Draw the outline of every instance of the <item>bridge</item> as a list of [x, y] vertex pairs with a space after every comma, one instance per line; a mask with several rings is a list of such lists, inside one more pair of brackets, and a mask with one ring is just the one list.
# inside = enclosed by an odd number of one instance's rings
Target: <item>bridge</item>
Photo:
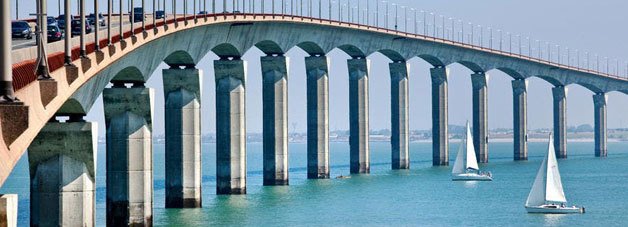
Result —
[[[579, 56], [577, 62], [551, 55], [551, 50], [544, 59], [539, 48], [538, 53], [508, 50], [491, 38], [483, 38], [484, 32], [465, 38], [464, 28], [452, 24], [450, 34], [433, 29], [430, 35], [427, 24], [421, 33], [416, 24], [399, 23], [388, 12], [365, 17], [376, 6], [359, 5], [368, 13], [357, 15], [327, 1], [316, 1], [318, 12], [313, 12], [312, 1], [304, 14], [302, 4], [275, 6], [273, 1], [262, 1], [261, 9], [245, 0], [231, 6], [231, 10], [212, 8], [209, 13], [189, 15], [169, 9], [167, 17], [100, 30], [97, 25], [95, 33], [65, 38], [64, 42], [47, 43], [42, 41], [45, 51], [36, 46], [11, 50], [9, 1], [2, 1], [1, 71], [3, 99], [0, 105], [0, 185], [4, 182], [19, 158], [28, 150], [31, 179], [31, 224], [66, 223], [93, 225], [94, 214], [85, 211], [94, 209], [94, 191], [97, 124], [83, 120], [98, 96], [103, 95], [107, 134], [107, 225], [152, 224], [152, 119], [154, 90], [143, 85], [163, 61], [171, 68], [163, 70], [166, 119], [166, 208], [201, 207], [200, 110], [201, 92], [216, 91], [216, 112], [217, 194], [246, 194], [246, 63], [240, 56], [254, 46], [265, 54], [261, 59], [263, 82], [263, 140], [264, 185], [288, 185], [287, 68], [288, 60], [283, 53], [296, 45], [310, 55], [305, 59], [307, 83], [307, 177], [313, 179], [329, 179], [329, 93], [327, 53], [336, 48], [348, 54], [350, 145], [350, 173], [369, 173], [369, 61], [365, 58], [376, 51], [390, 58], [391, 99], [392, 169], [409, 169], [408, 126], [408, 59], [418, 57], [431, 64], [432, 98], [433, 166], [449, 165], [448, 130], [448, 65], [459, 63], [472, 71], [473, 135], [478, 161], [488, 163], [488, 70], [500, 70], [512, 77], [513, 100], [514, 160], [527, 160], [527, 78], [538, 77], [552, 84], [555, 146], [558, 158], [567, 158], [566, 117], [567, 85], [578, 84], [592, 91], [595, 110], [595, 156], [606, 156], [606, 92], [617, 91], [628, 94], [628, 79], [608, 72], [582, 65]], [[211, 50], [221, 59], [214, 61], [215, 88], [202, 88], [203, 71], [194, 66]], [[126, 21], [122, 8], [116, 16], [109, 6], [106, 20]], [[63, 213], [80, 212], [80, 217], [67, 218]], [[81, 7], [81, 20], [85, 20], [85, 7]], [[62, 123], [56, 117], [69, 117]], [[69, 199], [58, 195], [75, 195]], [[57, 204], [73, 204], [63, 208]], [[322, 14], [328, 8], [327, 17]]]

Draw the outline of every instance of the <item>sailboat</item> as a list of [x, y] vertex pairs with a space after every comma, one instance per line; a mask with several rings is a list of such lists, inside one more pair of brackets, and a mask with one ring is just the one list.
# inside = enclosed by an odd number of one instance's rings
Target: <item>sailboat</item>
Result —
[[491, 172], [484, 172], [480, 171], [477, 162], [471, 134], [469, 124], [467, 121], [466, 128], [466, 136], [462, 141], [456, 158], [454, 166], [452, 170], [452, 181], [492, 181]]
[[585, 211], [584, 207], [570, 206], [566, 206], [567, 202], [565, 197], [557, 162], [551, 132], [549, 138], [549, 142], [547, 154], [544, 159], [539, 170], [529, 195], [526, 202], [525, 207], [529, 213], [554, 213], [558, 214], [575, 213], [584, 213]]

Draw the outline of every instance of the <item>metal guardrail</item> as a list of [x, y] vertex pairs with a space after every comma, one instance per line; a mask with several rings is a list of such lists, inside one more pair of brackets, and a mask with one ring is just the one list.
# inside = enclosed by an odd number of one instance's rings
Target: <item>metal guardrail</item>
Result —
[[[582, 67], [579, 53], [577, 64], [571, 64], [571, 57], [568, 53], [567, 64], [561, 62], [561, 54], [552, 59], [551, 48], [546, 51], [548, 55], [546, 59], [542, 59], [542, 51], [539, 44], [536, 57], [531, 56], [532, 47], [528, 44], [528, 55], [521, 53], [522, 48], [521, 41], [518, 42], [519, 53], [513, 53], [512, 38], [508, 41], [508, 51], [504, 51], [504, 40], [500, 32], [499, 48], [493, 48], [493, 30], [489, 30], [491, 34], [488, 47], [483, 39], [484, 30], [482, 28], [479, 35], [474, 32], [472, 23], [470, 34], [464, 32], [464, 24], [456, 30], [455, 21], [452, 20], [449, 33], [443, 16], [441, 26], [437, 26], [436, 14], [429, 14], [433, 17], [432, 24], [427, 23], [427, 12], [423, 11], [423, 34], [419, 33], [417, 17], [418, 11], [414, 10], [414, 20], [412, 32], [408, 28], [408, 19], [401, 20], [405, 23], [399, 23], [399, 5], [394, 4], [394, 18], [390, 12], [388, 2], [384, 2], [386, 10], [383, 14], [384, 27], [379, 25], [382, 20], [379, 9], [382, 2], [377, 2], [375, 14], [372, 18], [369, 4], [372, 0], [367, 0], [366, 8], [360, 14], [360, 1], [355, 1], [358, 5], [351, 8], [351, 1], [347, 0], [342, 6], [341, 1], [327, 0], [328, 11], [327, 18], [323, 18], [324, 0], [308, 0], [304, 6], [303, 0], [296, 0], [281, 0], [281, 7], [276, 7], [277, 0], [259, 0], [261, 8], [256, 8], [258, 0], [231, 0], [231, 12], [229, 9], [227, 0], [223, 0], [223, 7], [222, 12], [216, 13], [216, 0], [212, 0], [212, 13], [207, 12], [207, 0], [202, 0], [204, 14], [195, 14], [189, 15], [187, 11], [183, 11], [183, 17], [177, 17], [177, 10], [171, 10], [173, 19], [156, 20], [153, 13], [153, 23], [133, 29], [133, 35], [130, 30], [123, 33], [123, 39], [154, 27], [174, 23], [174, 21], [186, 21], [200, 18], [211, 19], [232, 17], [243, 16], [244, 21], [249, 15], [253, 18], [260, 17], [271, 19], [279, 18], [283, 21], [287, 17], [297, 21], [317, 22], [321, 24], [339, 25], [396, 34], [398, 35], [436, 42], [525, 60], [560, 68], [577, 71], [620, 80], [628, 81], [628, 78], [619, 76], [619, 60], [614, 74], [609, 73], [610, 65], [607, 61], [606, 72], [599, 71], [600, 65], [599, 60], [592, 68], [587, 54], [587, 67]], [[32, 71], [36, 60], [32, 59], [13, 65], [13, 82], [14, 90], [18, 90], [36, 80], [37, 76]], [[48, 54], [49, 70], [51, 72], [63, 67], [64, 63], [64, 52]], [[98, 45], [102, 47], [119, 42], [121, 35], [113, 35], [110, 42], [108, 38], [100, 39]], [[72, 62], [80, 57], [81, 47], [77, 46], [71, 48], [71, 58]], [[85, 44], [84, 53], [89, 54], [95, 51], [95, 42]], [[318, 4], [318, 16], [313, 15], [313, 8]], [[400, 6], [404, 11], [404, 17], [408, 18], [407, 7]], [[270, 14], [265, 7], [271, 5]], [[336, 20], [332, 17], [337, 9]], [[464, 36], [470, 35], [466, 43]], [[625, 70], [628, 77], [628, 63]], [[193, 0], [195, 8], [197, 0]], [[120, 16], [112, 12], [112, 16]], [[398, 29], [402, 24], [404, 29]], [[432, 33], [430, 36], [430, 27], [432, 27]], [[556, 51], [560, 53], [559, 46]]]

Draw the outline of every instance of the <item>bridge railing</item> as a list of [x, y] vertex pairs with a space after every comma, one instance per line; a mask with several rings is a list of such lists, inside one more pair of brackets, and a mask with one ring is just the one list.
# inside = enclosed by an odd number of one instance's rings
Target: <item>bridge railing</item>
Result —
[[[460, 27], [453, 18], [449, 18], [448, 23], [444, 22], [446, 17], [440, 16], [440, 24], [434, 12], [429, 14], [432, 18], [432, 23], [429, 23], [428, 12], [421, 10], [423, 21], [418, 20], [418, 9], [410, 8], [413, 13], [408, 16], [408, 8], [397, 4], [384, 1], [362, 0], [353, 1], [349, 0], [238, 0], [227, 1], [205, 0], [193, 0], [196, 7], [197, 2], [204, 7], [199, 7], [203, 14], [183, 12], [183, 17], [175, 8], [171, 8], [165, 19], [155, 19], [154, 13], [152, 23], [133, 28], [133, 33], [129, 30], [122, 33], [123, 39], [158, 26], [187, 21], [198, 19], [215, 21], [219, 17], [227, 18], [232, 15], [234, 19], [240, 16], [244, 19], [262, 17], [268, 20], [290, 18], [298, 20], [346, 26], [397, 34], [401, 36], [411, 37], [483, 51], [501, 55], [510, 56], [562, 68], [573, 70], [624, 80], [628, 80], [628, 61], [622, 71], [625, 75], [621, 77], [619, 60], [615, 60], [616, 64], [615, 71], [611, 73], [610, 59], [606, 58], [606, 70], [601, 70], [601, 64], [597, 55], [595, 65], [587, 52], [585, 61], [581, 61], [582, 53], [576, 50], [576, 61], [574, 65], [572, 52], [567, 48], [566, 61], [560, 47], [553, 48], [547, 42], [545, 55], [538, 40], [536, 49], [532, 47], [532, 39], [528, 38], [528, 46], [523, 45], [521, 41], [522, 36], [518, 36], [517, 47], [519, 51], [513, 51], [512, 33], [507, 33], [509, 38], [507, 44], [502, 31], [497, 29], [500, 38], [495, 42], [494, 29], [488, 28], [489, 38], [485, 39], [486, 32], [481, 26], [478, 34], [476, 30], [476, 25], [470, 23], [466, 27], [464, 21], [458, 20]], [[49, 63], [48, 67], [51, 72], [61, 68], [68, 63], [65, 56], [69, 56], [71, 61], [77, 60], [82, 53], [89, 54], [96, 51], [96, 43], [92, 42], [85, 45], [83, 51], [80, 46], [71, 46], [70, 53], [64, 52], [51, 53], [47, 57]], [[37, 72], [33, 70], [35, 66], [35, 59], [24, 61], [12, 65], [13, 88], [19, 90], [37, 79]], [[118, 34], [98, 40], [99, 47], [103, 47], [120, 41], [120, 35]], [[211, 12], [207, 11], [207, 1], [211, 1]], [[403, 19], [399, 19], [399, 7], [403, 10]], [[124, 26], [125, 15], [119, 25]], [[524, 46], [528, 49], [527, 54], [523, 52]], [[408, 20], [412, 20], [411, 25], [409, 30]], [[168, 11], [164, 0], [164, 10]], [[495, 48], [495, 43], [499, 43], [499, 48]], [[375, 2], [375, 11], [372, 9]], [[113, 19], [107, 15], [108, 20]], [[322, 14], [327, 10], [327, 15]]]

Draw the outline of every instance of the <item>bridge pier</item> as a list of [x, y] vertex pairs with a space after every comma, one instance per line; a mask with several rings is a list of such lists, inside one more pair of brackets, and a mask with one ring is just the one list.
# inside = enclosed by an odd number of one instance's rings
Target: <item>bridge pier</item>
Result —
[[528, 81], [524, 79], [517, 79], [512, 81], [513, 97], [513, 129], [514, 133], [513, 138], [513, 142], [514, 160], [528, 160], [527, 143], [527, 93]]
[[153, 188], [152, 157], [152, 118], [154, 89], [144, 87], [143, 82], [135, 82], [131, 88], [125, 87], [124, 83], [115, 81], [112, 88], [105, 88], [103, 92], [103, 99], [107, 133], [106, 137], [107, 145], [107, 163], [106, 167], [107, 173], [107, 216], [107, 226], [125, 226], [129, 225], [146, 226], [153, 226]]
[[408, 96], [408, 68], [406, 62], [394, 62], [389, 64], [389, 68], [391, 79], [391, 125], [392, 133], [391, 137], [392, 165], [392, 169], [409, 169], [409, 132], [408, 117], [409, 113]]
[[246, 194], [246, 134], [245, 101], [246, 62], [239, 59], [229, 60], [222, 59], [214, 61], [214, 65], [216, 85], [216, 137], [217, 141], [216, 148], [216, 152], [217, 194]]
[[568, 89], [562, 85], [552, 88], [553, 98], [553, 112], [554, 144], [557, 159], [558, 158], [561, 159], [567, 158], [567, 142], [566, 133], [567, 135], [566, 124], [566, 108], [567, 100], [566, 102], [567, 93]]
[[9, 227], [17, 227], [18, 199], [18, 194], [0, 194], [0, 226]]
[[369, 95], [368, 72], [368, 60], [364, 58], [354, 58], [347, 60], [349, 76], [349, 102], [350, 106], [349, 110], [350, 122], [350, 173], [370, 173], [369, 148]]
[[202, 206], [201, 189], [202, 178], [201, 171], [201, 115], [202, 71], [193, 67], [181, 69], [175, 67], [162, 70], [165, 101], [165, 132], [166, 140], [165, 144], [166, 204], [166, 208], [197, 208]]
[[432, 136], [433, 158], [433, 166], [446, 166], [449, 164], [448, 129], [448, 83], [447, 85], [449, 70], [443, 66], [438, 66], [430, 70], [432, 85]]
[[307, 147], [308, 179], [326, 179], [330, 177], [329, 162], [329, 91], [328, 60], [326, 56], [311, 56], [305, 58], [305, 62], [307, 78]]
[[607, 155], [607, 102], [607, 95], [604, 93], [597, 93], [593, 95], [594, 107], [594, 127], [595, 149], [595, 157], [606, 157]]
[[28, 149], [28, 158], [30, 170], [30, 222], [32, 226], [55, 226], [61, 224], [71, 226], [94, 226], [95, 196], [95, 178], [97, 135], [97, 123], [83, 121], [81, 116], [77, 118], [73, 117], [66, 123], [52, 121], [47, 123], [30, 145]]
[[477, 72], [471, 75], [472, 85], [473, 115], [473, 140], [477, 161], [480, 163], [488, 163], [488, 101], [487, 88], [489, 76], [484, 72]]
[[284, 56], [262, 56], [261, 63], [263, 82], [263, 185], [289, 185], [288, 153], [288, 115], [287, 110], [288, 100], [288, 84], [287, 65], [288, 59]]

